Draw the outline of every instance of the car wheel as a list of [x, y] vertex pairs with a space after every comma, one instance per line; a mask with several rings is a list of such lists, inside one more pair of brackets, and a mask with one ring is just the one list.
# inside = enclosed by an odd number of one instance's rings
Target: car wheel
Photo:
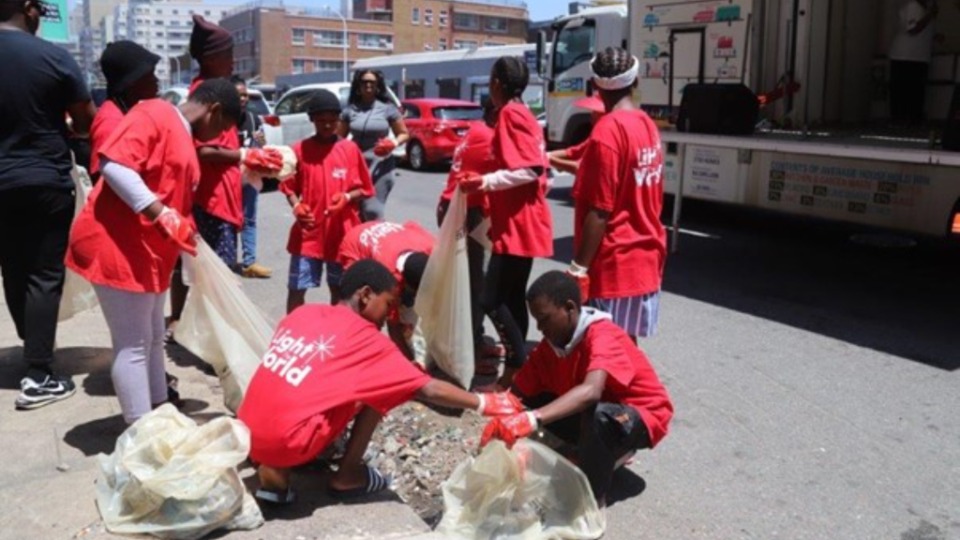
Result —
[[427, 164], [426, 159], [425, 150], [421, 143], [417, 141], [408, 142], [407, 158], [411, 168], [417, 171], [421, 171], [425, 169]]

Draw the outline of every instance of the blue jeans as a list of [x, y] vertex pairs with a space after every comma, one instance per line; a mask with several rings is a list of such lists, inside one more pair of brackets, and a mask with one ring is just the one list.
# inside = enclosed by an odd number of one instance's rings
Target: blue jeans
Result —
[[247, 267], [255, 263], [257, 259], [256, 254], [257, 234], [256, 229], [257, 203], [259, 194], [256, 188], [249, 184], [244, 183], [242, 189], [242, 199], [244, 223], [241, 232], [242, 258], [242, 263], [243, 267]]

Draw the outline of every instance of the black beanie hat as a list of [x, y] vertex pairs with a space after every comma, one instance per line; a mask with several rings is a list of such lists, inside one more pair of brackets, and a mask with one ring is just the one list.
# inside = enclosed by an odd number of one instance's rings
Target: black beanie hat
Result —
[[319, 89], [313, 93], [308, 103], [307, 110], [308, 115], [312, 115], [321, 112], [341, 112], [341, 103], [339, 98], [329, 90]]
[[113, 96], [120, 94], [141, 78], [154, 71], [161, 57], [149, 51], [138, 44], [131, 41], [117, 41], [108, 44], [101, 56], [100, 63], [102, 71], [107, 81], [107, 89], [108, 95]]
[[194, 14], [193, 19], [194, 25], [191, 35], [189, 48], [190, 54], [193, 58], [199, 60], [204, 57], [230, 50], [233, 46], [233, 39], [229, 31], [217, 25], [207, 21], [202, 16]]

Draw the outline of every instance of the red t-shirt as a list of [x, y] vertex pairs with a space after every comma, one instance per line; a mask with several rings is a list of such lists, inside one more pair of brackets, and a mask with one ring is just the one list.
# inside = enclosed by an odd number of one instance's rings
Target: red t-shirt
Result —
[[[148, 219], [132, 211], [104, 181], [96, 185], [87, 203], [73, 225], [66, 257], [66, 265], [92, 283], [135, 292], [161, 293], [169, 287], [173, 269], [179, 254], [179, 248], [172, 242], [164, 238]], [[188, 216], [192, 205], [193, 189], [199, 179], [199, 166], [191, 135], [177, 109], [168, 102], [158, 99], [144, 100], [131, 109], [99, 151], [105, 158], [138, 172], [146, 185], [164, 205]]]
[[100, 158], [99, 153], [109, 136], [116, 130], [125, 115], [116, 104], [111, 100], [106, 100], [100, 107], [96, 114], [90, 130], [91, 151], [90, 168], [90, 175], [93, 176], [100, 172]]
[[512, 188], [487, 193], [491, 221], [489, 233], [493, 253], [527, 257], [550, 257], [553, 253], [552, 218], [545, 197], [547, 186], [546, 171], [548, 167], [542, 130], [534, 117], [524, 104], [511, 101], [501, 109], [492, 142], [498, 169], [512, 170], [539, 167], [544, 171], [538, 180]]
[[[456, 177], [459, 172], [473, 172], [481, 175], [497, 171], [498, 164], [492, 150], [493, 129], [488, 126], [483, 122], [474, 122], [454, 152], [450, 170], [445, 188], [441, 195], [441, 201], [450, 201], [457, 187]], [[486, 195], [482, 193], [468, 195], [468, 207], [486, 207]]]
[[281, 191], [288, 195], [294, 194], [313, 211], [316, 223], [313, 228], [306, 230], [296, 221], [291, 228], [287, 248], [289, 253], [329, 261], [337, 260], [340, 245], [347, 231], [361, 223], [358, 210], [358, 203], [352, 200], [342, 212], [328, 216], [324, 215], [335, 194], [360, 189], [366, 198], [372, 196], [374, 191], [369, 171], [359, 147], [351, 141], [339, 139], [335, 142], [322, 142], [312, 137], [295, 144], [293, 149], [298, 161], [297, 173], [281, 184]]
[[416, 222], [408, 221], [403, 224], [383, 221], [373, 221], [356, 226], [347, 231], [341, 243], [337, 261], [347, 269], [360, 259], [371, 258], [380, 263], [392, 272], [399, 282], [402, 281], [402, 275], [397, 269], [397, 261], [402, 254], [413, 251], [431, 254], [435, 243], [434, 237]]
[[517, 390], [525, 396], [533, 396], [546, 392], [560, 397], [583, 382], [589, 372], [599, 370], [606, 372], [607, 377], [601, 401], [605, 402], [627, 404], [636, 409], [649, 432], [653, 447], [667, 434], [669, 422], [673, 414], [673, 407], [668, 394], [646, 356], [625, 332], [607, 318], [591, 324], [569, 356], [560, 358], [549, 343], [542, 341], [533, 350], [525, 363], [515, 376], [513, 383]]
[[574, 246], [580, 246], [585, 216], [592, 207], [609, 213], [608, 224], [596, 256], [589, 267], [591, 298], [625, 298], [659, 291], [666, 257], [666, 232], [660, 220], [663, 202], [663, 158], [659, 133], [654, 123], [642, 110], [630, 111], [615, 111], [604, 116], [594, 127], [573, 187], [575, 211]]
[[311, 304], [297, 309], [281, 321], [261, 364], [252, 378], [237, 415], [251, 430], [251, 459], [273, 467], [290, 467], [311, 461], [342, 431], [363, 404], [383, 414], [412, 398], [431, 378], [413, 365], [375, 325], [361, 317], [348, 307]]
[[[231, 224], [238, 228], [242, 227], [243, 221], [242, 190], [242, 177], [239, 163], [214, 163], [201, 161], [201, 179], [195, 194], [195, 204], [206, 212]], [[239, 150], [241, 146], [237, 126], [232, 126], [217, 137], [207, 141], [195, 141], [196, 149], [207, 147], [215, 147], [227, 150]], [[191, 84], [189, 90], [191, 94], [204, 80], [197, 76]]]
[[571, 160], [577, 161], [581, 160], [586, 150], [587, 145], [589, 142], [589, 138], [576, 145], [568, 147], [565, 151], [567, 158]]

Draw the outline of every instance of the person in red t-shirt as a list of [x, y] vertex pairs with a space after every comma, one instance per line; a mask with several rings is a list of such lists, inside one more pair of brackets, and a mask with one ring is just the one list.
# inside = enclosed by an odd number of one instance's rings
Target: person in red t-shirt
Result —
[[99, 107], [90, 131], [91, 150], [90, 175], [94, 184], [100, 179], [100, 165], [99, 152], [106, 140], [115, 130], [126, 113], [141, 100], [153, 98], [158, 95], [158, 81], [154, 73], [159, 57], [132, 41], [116, 41], [107, 45], [100, 59], [101, 68], [107, 81], [107, 100]]
[[344, 268], [337, 262], [340, 245], [347, 231], [361, 223], [357, 202], [373, 195], [374, 190], [369, 171], [359, 147], [351, 141], [340, 138], [336, 133], [341, 107], [339, 97], [326, 90], [319, 90], [311, 97], [307, 107], [309, 116], [316, 130], [313, 136], [294, 145], [293, 150], [298, 160], [297, 173], [283, 182], [279, 188], [286, 195], [296, 220], [291, 228], [287, 248], [291, 256], [288, 286], [287, 313], [305, 303], [306, 290], [320, 286], [324, 264], [328, 273], [327, 279], [332, 303], [336, 304], [340, 297], [339, 282]]
[[545, 147], [542, 130], [533, 115], [522, 101], [522, 95], [529, 81], [529, 71], [523, 59], [518, 57], [501, 57], [493, 65], [490, 78], [490, 97], [499, 110], [492, 145], [498, 165], [498, 171], [482, 175], [475, 172], [462, 172], [458, 184], [466, 193], [487, 192], [491, 219], [489, 235], [492, 242], [492, 251], [481, 298], [481, 305], [494, 324], [506, 349], [505, 370], [497, 383], [501, 386], [508, 386], [516, 369], [522, 364], [529, 317], [523, 297], [534, 257], [550, 257], [553, 253], [552, 218], [545, 198], [547, 187]]
[[395, 407], [413, 398], [441, 406], [474, 410], [486, 416], [509, 415], [523, 410], [520, 402], [511, 394], [471, 394], [449, 383], [433, 379], [410, 362], [380, 330], [396, 301], [397, 282], [388, 269], [371, 258], [355, 262], [344, 274], [342, 281], [343, 301], [337, 306], [313, 304], [298, 308], [280, 322], [269, 347], [251, 381], [238, 412], [238, 417], [251, 431], [250, 459], [258, 464], [260, 484], [255, 496], [262, 501], [285, 504], [295, 500], [290, 485], [290, 469], [332, 453], [334, 443], [352, 419], [353, 426], [337, 471], [329, 479], [329, 493], [337, 498], [371, 494], [389, 487], [390, 479], [364, 463], [363, 458], [371, 437], [382, 417]]
[[[282, 156], [275, 150], [241, 148], [237, 126], [233, 126], [212, 140], [196, 140], [195, 144], [201, 169], [201, 177], [195, 191], [192, 215], [201, 236], [228, 267], [235, 268], [237, 264], [237, 234], [243, 223], [241, 166], [270, 174], [278, 172], [282, 166]], [[229, 31], [207, 21], [200, 15], [194, 15], [189, 48], [190, 54], [199, 63], [199, 74], [192, 82], [189, 89], [190, 94], [203, 82], [211, 78], [230, 78], [233, 66], [233, 39]], [[167, 326], [167, 339], [173, 341], [176, 324], [180, 319], [189, 289], [183, 282], [179, 270], [174, 276], [171, 294], [171, 314]]]
[[590, 305], [611, 313], [614, 321], [632, 336], [646, 337], [654, 334], [658, 322], [661, 283], [666, 256], [666, 232], [660, 220], [663, 202], [663, 158], [659, 132], [652, 120], [633, 103], [632, 90], [636, 87], [639, 62], [623, 49], [609, 48], [597, 55], [592, 64], [594, 84], [609, 111], [594, 127], [573, 187], [575, 210], [574, 239], [574, 257], [568, 272], [579, 279], [584, 298], [590, 298]]
[[[552, 151], [547, 154], [550, 165], [554, 168], [567, 173], [576, 174], [587, 145], [589, 138], [576, 145], [563, 149]], [[593, 96], [582, 98], [573, 103], [574, 107], [585, 109], [590, 112], [591, 118], [591, 125], [595, 125], [605, 112], [603, 101], [595, 94]]]
[[[482, 103], [484, 113], [483, 122], [474, 122], [461, 142], [455, 150], [446, 186], [441, 195], [437, 210], [438, 225], [442, 225], [459, 178], [461, 174], [471, 172], [482, 175], [497, 171], [499, 167], [492, 145], [497, 112], [491, 99], [485, 98]], [[477, 363], [475, 373], [482, 375], [496, 375], [498, 370], [497, 362], [492, 361], [503, 355], [503, 347], [484, 343], [483, 322], [484, 313], [480, 302], [484, 277], [483, 266], [485, 251], [483, 244], [469, 234], [467, 240], [467, 253], [470, 279], [473, 332]], [[485, 193], [476, 193], [468, 196], [467, 231], [474, 231], [483, 221], [489, 212]], [[483, 361], [487, 357], [490, 361]]]
[[163, 346], [165, 294], [181, 250], [196, 255], [196, 232], [187, 216], [192, 206], [194, 188], [201, 175], [192, 139], [213, 139], [240, 118], [239, 98], [233, 85], [227, 79], [213, 79], [201, 85], [179, 109], [160, 99], [144, 100], [130, 110], [99, 151], [103, 180], [94, 189], [86, 205], [72, 227], [66, 261], [68, 267], [93, 284], [110, 331], [114, 350], [111, 375], [125, 421], [132, 423], [168, 398]]
[[354, 227], [347, 231], [341, 242], [336, 262], [345, 270], [360, 260], [370, 258], [379, 262], [390, 270], [398, 282], [401, 300], [397, 310], [388, 321], [388, 333], [406, 357], [413, 360], [415, 356], [411, 341], [419, 318], [413, 308], [417, 292], [430, 254], [434, 249], [435, 237], [412, 220], [402, 224], [383, 221], [370, 221]]
[[481, 446], [496, 437], [511, 445], [518, 439], [532, 434], [541, 426], [562, 440], [567, 448], [561, 448], [585, 472], [598, 503], [603, 506], [616, 467], [639, 449], [655, 447], [667, 433], [674, 410], [669, 396], [646, 356], [626, 333], [611, 321], [609, 314], [581, 305], [578, 285], [572, 277], [560, 271], [552, 271], [544, 274], [532, 284], [526, 296], [531, 312], [544, 337], [515, 376], [512, 390], [530, 410], [491, 420], [484, 429]]

